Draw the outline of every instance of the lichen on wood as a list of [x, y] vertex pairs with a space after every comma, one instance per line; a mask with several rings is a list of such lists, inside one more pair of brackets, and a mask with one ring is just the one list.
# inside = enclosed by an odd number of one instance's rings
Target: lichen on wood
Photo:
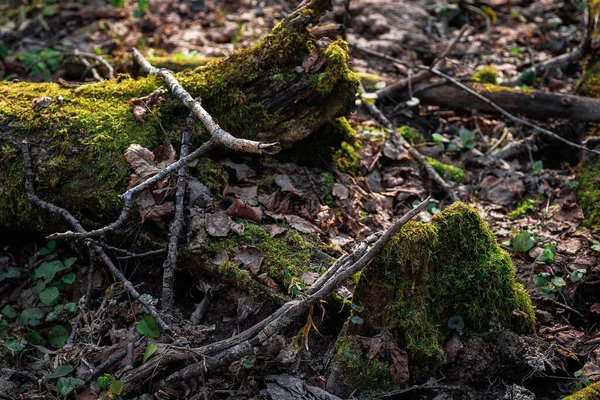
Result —
[[[115, 217], [121, 204], [117, 196], [125, 190], [130, 170], [122, 154], [132, 142], [152, 149], [167, 137], [176, 143], [187, 112], [171, 94], [166, 95], [162, 103], [152, 106], [145, 122], [135, 121], [130, 100], [149, 95], [163, 83], [158, 77], [133, 78], [121, 74], [117, 79], [75, 87], [64, 87], [57, 84], [0, 83], [0, 130], [3, 139], [0, 145], [0, 226], [35, 229], [47, 232], [55, 228], [47, 217], [31, 211], [23, 187], [24, 175], [17, 143], [25, 139], [31, 144], [39, 186], [37, 190], [41, 197], [98, 222], [104, 222]], [[353, 107], [358, 80], [348, 67], [347, 44], [342, 41], [317, 41], [308, 35], [306, 27], [328, 7], [329, 1], [313, 1], [274, 28], [272, 32], [250, 48], [241, 50], [224, 59], [211, 62], [205, 66], [175, 74], [176, 78], [193, 97], [202, 97], [202, 104], [223, 128], [235, 136], [262, 141], [278, 141], [285, 147], [290, 147], [325, 123], [348, 113]], [[194, 130], [195, 144], [207, 138], [203, 128], [196, 126]]]
[[337, 371], [333, 380], [339, 384], [341, 375], [349, 387], [365, 390], [383, 390], [395, 386], [390, 370], [392, 364], [389, 357], [367, 357], [369, 349], [361, 345], [365, 337], [372, 338], [384, 331], [390, 332], [400, 347], [408, 352], [410, 373], [414, 380], [423, 379], [429, 371], [445, 362], [443, 343], [455, 329], [449, 328], [449, 319], [459, 317], [464, 323], [463, 332], [477, 334], [502, 329], [509, 329], [519, 333], [531, 333], [534, 329], [534, 311], [529, 297], [523, 286], [516, 281], [514, 267], [508, 254], [497, 245], [493, 234], [474, 208], [458, 202], [433, 217], [430, 223], [407, 223], [362, 274], [354, 294], [352, 315], [338, 340], [335, 361]]

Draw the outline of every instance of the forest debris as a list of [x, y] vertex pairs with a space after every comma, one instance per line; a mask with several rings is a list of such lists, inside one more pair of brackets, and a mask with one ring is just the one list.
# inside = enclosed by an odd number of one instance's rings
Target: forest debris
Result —
[[237, 217], [250, 220], [259, 223], [262, 221], [262, 210], [258, 207], [254, 207], [250, 206], [243, 201], [236, 198], [225, 212], [225, 214], [233, 217]]
[[502, 205], [507, 207], [515, 205], [517, 201], [523, 198], [525, 187], [522, 180], [510, 177], [499, 177], [492, 175], [487, 175], [480, 184], [480, 197], [493, 203]]
[[253, 246], [242, 246], [235, 251], [234, 261], [240, 268], [244, 269], [249, 270], [252, 275], [257, 275], [261, 267], [263, 261], [265, 257], [264, 253], [259, 249]]
[[263, 393], [269, 400], [341, 400], [340, 398], [318, 387], [309, 385], [304, 381], [296, 377], [286, 374], [282, 374], [278, 375], [272, 375], [265, 378], [265, 382], [267, 386]]
[[213, 214], [207, 214], [205, 217], [205, 227], [207, 232], [210, 236], [219, 237], [226, 237], [229, 232], [230, 228], [230, 220], [229, 216], [219, 213]]
[[285, 215], [285, 219], [293, 228], [302, 233], [306, 234], [315, 233], [324, 234], [323, 231], [305, 219], [299, 216], [295, 215]]
[[251, 168], [247, 165], [242, 163], [235, 163], [229, 160], [221, 162], [221, 165], [226, 166], [234, 170], [236, 175], [236, 180], [239, 182], [245, 181], [247, 179], [256, 176], [256, 172]]
[[191, 206], [196, 206], [202, 208], [207, 208], [211, 206], [213, 200], [210, 192], [208, 188], [197, 179], [193, 177], [188, 177], [187, 188], [188, 186], [188, 204]]

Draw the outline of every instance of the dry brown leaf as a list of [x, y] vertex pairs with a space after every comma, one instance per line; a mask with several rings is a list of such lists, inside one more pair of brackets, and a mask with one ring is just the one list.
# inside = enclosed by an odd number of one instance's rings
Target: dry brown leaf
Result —
[[172, 202], [166, 202], [166, 203], [155, 205], [149, 208], [145, 209], [140, 208], [139, 213], [141, 217], [142, 223], [146, 220], [155, 221], [159, 221], [163, 219], [163, 217], [167, 216], [171, 214], [173, 210], [173, 206], [174, 206]]
[[148, 113], [147, 109], [145, 107], [138, 105], [136, 105], [133, 110], [133, 114], [134, 120], [138, 123], [142, 123], [146, 122], [147, 113]]
[[347, 200], [349, 196], [349, 192], [347, 187], [341, 184], [337, 183], [333, 185], [332, 193], [333, 195], [341, 200]]
[[264, 253], [259, 249], [253, 246], [244, 246], [237, 249], [235, 256], [234, 261], [240, 268], [244, 269], [249, 270], [252, 275], [256, 275], [260, 270], [260, 268], [265, 257]]
[[205, 218], [205, 227], [206, 231], [210, 236], [219, 237], [226, 237], [230, 229], [230, 218], [226, 215], [218, 213], [216, 214], [207, 214]]
[[308, 221], [296, 215], [285, 215], [285, 219], [293, 228], [302, 233], [306, 234], [315, 233], [324, 234], [323, 231]]
[[273, 279], [269, 277], [267, 273], [262, 273], [256, 277], [259, 282], [277, 292], [281, 292], [281, 290], [277, 284]]
[[[160, 169], [156, 167], [156, 163], [154, 161], [154, 154], [149, 150], [137, 144], [132, 144], [126, 149], [125, 156], [135, 173], [131, 176], [130, 187], [133, 187], [158, 173]], [[132, 185], [135, 181], [136, 183]]]
[[239, 199], [234, 199], [231, 205], [224, 213], [233, 217], [237, 217], [254, 221], [258, 223], [262, 221], [262, 211], [257, 207], [253, 207], [249, 206]]

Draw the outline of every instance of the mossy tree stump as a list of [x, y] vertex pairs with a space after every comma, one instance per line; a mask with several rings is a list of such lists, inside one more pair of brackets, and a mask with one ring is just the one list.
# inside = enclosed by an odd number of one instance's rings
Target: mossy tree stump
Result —
[[445, 360], [443, 344], [452, 332], [450, 320], [464, 322], [464, 331], [468, 333], [483, 333], [493, 329], [510, 329], [519, 333], [531, 333], [534, 329], [534, 311], [529, 297], [523, 286], [516, 281], [513, 264], [508, 254], [497, 245], [493, 233], [474, 209], [458, 201], [433, 218], [431, 223], [407, 223], [362, 273], [354, 293], [353, 312], [338, 340], [333, 372], [328, 387], [343, 392], [344, 388], [366, 391], [383, 390], [408, 384], [406, 370], [403, 382], [398, 382], [398, 360], [393, 361], [391, 348], [373, 355], [374, 338], [381, 338], [384, 331], [387, 335], [387, 342], [398, 345], [397, 354], [406, 351], [411, 378], [418, 381], [431, 369], [441, 365]]
[[[67, 87], [52, 83], [0, 83], [0, 227], [35, 229], [46, 232], [57, 229], [39, 210], [31, 210], [24, 190], [24, 172], [18, 142], [26, 140], [30, 143], [38, 180], [36, 191], [41, 198], [66, 208], [75, 214], [99, 222], [105, 222], [115, 217], [121, 205], [118, 197], [127, 187], [130, 170], [123, 155], [127, 147], [134, 142], [152, 150], [167, 137], [176, 144], [188, 112], [173, 95], [167, 93], [161, 103], [152, 105], [145, 121], [135, 120], [131, 100], [147, 96], [163, 84], [157, 76], [136, 79], [123, 75], [109, 81], [72, 87]], [[294, 12], [254, 46], [238, 51], [224, 59], [211, 62], [205, 66], [175, 74], [180, 83], [194, 97], [200, 96], [204, 107], [223, 128], [235, 136], [266, 142], [280, 142], [283, 148], [288, 148], [326, 123], [347, 114], [354, 106], [358, 80], [348, 67], [347, 43], [340, 41], [317, 40], [310, 37], [306, 28], [317, 21], [330, 5], [329, 0], [311, 0]], [[196, 145], [207, 138], [207, 133], [198, 124], [194, 129]]]

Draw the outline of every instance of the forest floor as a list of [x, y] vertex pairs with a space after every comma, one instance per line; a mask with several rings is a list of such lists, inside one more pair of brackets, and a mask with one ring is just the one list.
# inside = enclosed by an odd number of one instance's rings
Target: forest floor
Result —
[[[425, 155], [460, 169], [442, 176], [457, 180], [455, 188], [460, 200], [476, 208], [514, 261], [518, 280], [526, 287], [536, 308], [535, 358], [530, 359], [530, 370], [507, 371], [505, 361], [494, 359], [478, 340], [463, 342], [473, 350], [463, 360], [462, 376], [432, 370], [437, 387], [404, 393], [401, 398], [558, 399], [600, 378], [600, 291], [600, 237], [597, 230], [586, 227], [584, 213], [579, 205], [577, 169], [583, 154], [495, 113], [384, 101], [377, 105], [412, 145]], [[155, 59], [168, 55], [186, 65], [208, 57], [221, 57], [248, 46], [269, 32], [298, 2], [269, 0], [187, 1], [140, 0], [119, 7], [102, 1], [61, 2], [21, 1], [0, 5], [0, 79], [32, 81], [94, 81], [91, 71], [72, 57], [66, 59], [60, 55], [74, 49], [105, 58], [114, 68], [115, 74], [129, 72], [131, 48], [136, 47]], [[387, 227], [430, 193], [435, 200], [417, 217], [424, 222], [451, 203], [447, 195], [404, 150], [385, 140], [388, 131], [361, 106], [348, 118], [361, 143], [360, 166], [352, 174], [339, 171], [330, 159], [315, 152], [302, 157], [293, 150], [271, 158], [220, 151], [202, 162], [214, 182], [212, 212], [226, 210], [235, 198], [247, 203], [264, 216], [263, 226], [273, 237], [290, 230], [319, 236], [334, 257], [351, 250], [358, 241]], [[410, 66], [432, 64], [464, 24], [472, 27], [449, 53], [446, 72], [456, 79], [469, 78], [484, 66], [493, 66], [500, 80], [511, 80], [533, 66], [577, 47], [583, 40], [586, 22], [578, 1], [551, 1], [489, 0], [456, 4], [425, 0], [410, 1], [368, 0], [350, 3], [347, 32], [352, 70], [375, 75], [363, 83], [366, 94], [419, 72]], [[327, 319], [316, 324], [321, 334], [312, 333], [300, 364], [283, 364], [267, 354], [235, 364], [221, 374], [209, 374], [176, 394], [153, 393], [164, 398], [284, 398], [268, 392], [272, 374], [293, 373], [315, 386], [325, 387], [325, 375], [337, 333], [348, 312], [336, 315], [329, 309]], [[48, 244], [43, 237], [15, 238], [0, 244], [0, 309], [13, 328], [16, 309], [32, 308], [37, 300], [31, 281], [9, 273], [27, 267], [29, 273], [44, 263], [78, 257], [77, 250], [62, 242]], [[0, 365], [7, 373], [0, 377], [0, 399], [60, 397], [56, 376], [37, 380], [66, 360], [76, 367], [74, 350], [60, 354], [40, 344], [27, 346], [11, 337], [3, 337]], [[203, 294], [183, 271], [177, 275], [177, 326], [191, 344], [225, 338], [269, 315], [276, 306], [249, 304], [240, 317], [239, 289], [222, 289], [215, 295], [201, 335], [184, 321]], [[93, 291], [106, 300], [82, 335], [90, 339], [86, 362], [95, 366], [133, 336], [141, 312], [128, 303], [124, 290], [113, 286], [109, 273], [96, 269]], [[144, 291], [160, 297], [162, 254], [143, 261], [120, 259], [119, 266]], [[529, 88], [572, 94], [583, 69], [581, 60], [550, 70], [528, 84]], [[253, 270], [256, 280], [287, 296], [295, 282], [284, 288], [259, 271], [265, 252], [251, 245], [237, 249], [233, 262]], [[548, 118], [533, 122], [573, 141], [581, 141], [586, 124]], [[241, 223], [216, 219], [210, 230], [234, 237]], [[144, 224], [168, 226], [169, 216], [158, 211], [146, 215]], [[489, 155], [489, 151], [522, 141], [527, 144], [504, 157]], [[343, 23], [345, 6], [339, 3], [327, 16], [325, 23]], [[68, 289], [72, 302], [77, 303], [87, 286], [83, 283]], [[442, 385], [465, 384], [473, 390], [467, 393], [445, 392]], [[229, 214], [237, 221], [259, 218], [229, 207]], [[91, 386], [79, 391], [77, 399], [90, 399], [98, 397]], [[217, 265], [230, 255], [217, 252], [208, 256]], [[364, 52], [363, 47], [396, 58], [397, 62]], [[128, 234], [132, 244], [143, 228], [133, 227]], [[302, 323], [286, 332], [289, 338], [302, 327]], [[104, 77], [108, 71], [99, 63], [96, 71]], [[86, 282], [81, 272], [75, 273], [76, 282]], [[137, 270], [143, 268], [143, 279], [135, 279]], [[351, 282], [340, 293], [351, 294]], [[113, 300], [108, 297], [108, 288], [115, 291]], [[90, 263], [80, 256], [77, 265]], [[157, 266], [153, 273], [145, 263]]]

